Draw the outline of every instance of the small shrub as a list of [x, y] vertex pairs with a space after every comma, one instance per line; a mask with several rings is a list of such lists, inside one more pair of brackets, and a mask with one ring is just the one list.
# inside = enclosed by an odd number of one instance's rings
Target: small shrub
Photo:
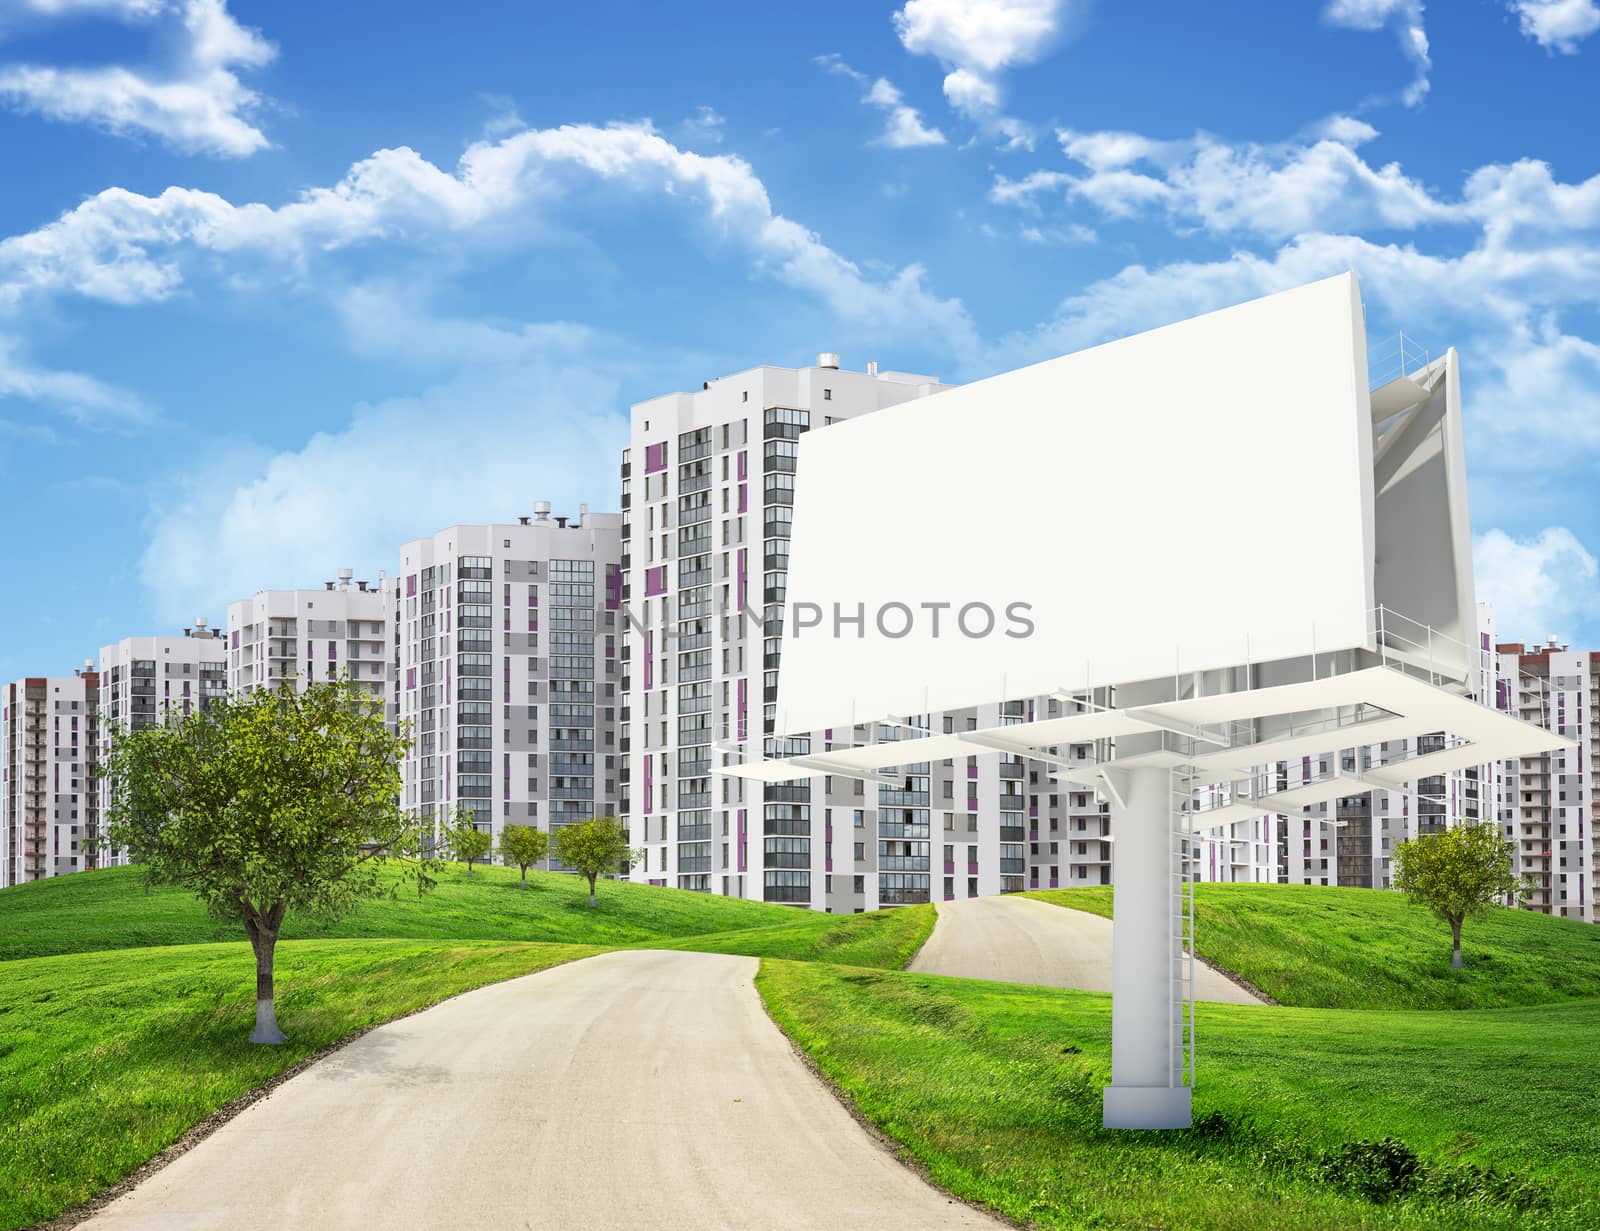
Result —
[[1357, 1194], [1380, 1204], [1410, 1191], [1418, 1181], [1422, 1163], [1415, 1151], [1396, 1138], [1385, 1138], [1378, 1141], [1360, 1141], [1348, 1142], [1333, 1150], [1323, 1151], [1317, 1162], [1318, 1177], [1321, 1181]]

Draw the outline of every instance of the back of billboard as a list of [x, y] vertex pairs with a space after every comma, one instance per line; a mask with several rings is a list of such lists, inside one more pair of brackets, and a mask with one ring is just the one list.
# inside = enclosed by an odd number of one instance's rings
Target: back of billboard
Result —
[[776, 729], [790, 733], [1282, 658], [1367, 645], [1374, 576], [1373, 440], [1362, 310], [1355, 276], [1345, 274], [807, 433], [799, 449]]

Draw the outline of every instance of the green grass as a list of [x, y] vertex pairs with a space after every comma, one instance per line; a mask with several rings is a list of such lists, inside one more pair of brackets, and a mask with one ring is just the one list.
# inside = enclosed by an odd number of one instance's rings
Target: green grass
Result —
[[812, 961], [885, 969], [900, 969], [911, 959], [927, 938], [935, 923], [935, 908], [930, 904], [845, 916], [818, 915], [811, 912], [796, 912], [798, 917], [785, 924], [693, 938], [655, 947]]
[[[285, 939], [333, 937], [566, 942], [633, 945], [738, 929], [791, 924], [800, 913], [794, 908], [624, 882], [601, 882], [596, 911], [587, 909], [587, 883], [572, 874], [530, 873], [528, 890], [521, 890], [516, 869], [478, 866], [470, 877], [454, 863], [441, 871], [437, 887], [419, 899], [413, 889], [395, 899], [366, 902], [355, 913], [331, 926], [291, 914], [282, 930]], [[139, 868], [116, 868], [24, 884], [0, 892], [0, 960], [64, 953], [244, 939], [241, 925], [212, 921], [191, 893], [171, 887], [147, 888]]]
[[390, 940], [283, 942], [277, 954], [278, 1016], [291, 1042], [267, 1049], [246, 1043], [254, 1013], [254, 965], [247, 944], [192, 945], [16, 960], [0, 966], [0, 1229], [27, 1226], [81, 1203], [133, 1170], [206, 1116], [314, 1052], [357, 1031], [482, 985], [599, 951], [589, 946]]
[[207, 1116], [305, 1057], [351, 1033], [480, 985], [616, 946], [659, 947], [803, 959], [828, 957], [862, 966], [899, 967], [920, 945], [934, 924], [932, 906], [841, 917], [629, 883], [602, 883], [597, 910], [587, 908], [587, 885], [571, 875], [532, 874], [524, 891], [514, 870], [478, 867], [470, 878], [452, 865], [428, 895], [371, 902], [335, 925], [290, 917], [277, 956], [278, 1012], [290, 1044], [266, 1049], [246, 1043], [253, 1020], [253, 961], [239, 927], [209, 920], [193, 897], [177, 889], [148, 889], [136, 869], [115, 869], [25, 885], [0, 893], [0, 1229], [27, 1225], [79, 1204], [137, 1167]]
[[[1118, 1134], [1100, 1129], [1100, 1087], [1109, 1075], [1110, 998], [1099, 994], [768, 960], [757, 982], [771, 1014], [868, 1117], [926, 1166], [936, 1184], [1043, 1228], [1162, 1228], [1187, 1231], [1382, 1227], [1564, 1229], [1600, 1226], [1600, 1101], [1591, 1042], [1600, 1028], [1600, 1002], [1473, 1012], [1375, 1012], [1200, 1005], [1197, 1113], [1203, 1128], [1180, 1133]], [[1421, 1158], [1421, 1178], [1412, 1190], [1372, 1195], [1350, 1157], [1383, 1138], [1396, 1138]]]
[[[1450, 928], [1396, 892], [1335, 887], [1204, 883], [1196, 886], [1196, 943], [1199, 954], [1246, 979], [1285, 1005], [1380, 1009], [1474, 1009], [1546, 1004], [1600, 996], [1600, 927], [1510, 908], [1494, 908], [1485, 920], [1468, 920], [1463, 930], [1464, 970], [1450, 969]], [[1029, 892], [1026, 896], [1110, 917], [1112, 889], [1097, 887]]]

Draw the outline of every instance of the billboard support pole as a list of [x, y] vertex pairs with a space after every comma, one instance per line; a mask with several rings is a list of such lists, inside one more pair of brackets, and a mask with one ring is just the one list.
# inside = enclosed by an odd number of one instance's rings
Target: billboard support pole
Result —
[[1182, 939], [1173, 929], [1173, 800], [1168, 771], [1162, 768], [1144, 767], [1121, 770], [1123, 799], [1112, 815], [1116, 835], [1113, 957], [1112, 1083], [1104, 1089], [1103, 1120], [1105, 1127], [1123, 1129], [1166, 1129], [1191, 1127], [1191, 1092], [1182, 1063], [1176, 1064], [1173, 1030], [1185, 1008], [1175, 974], [1184, 959]]

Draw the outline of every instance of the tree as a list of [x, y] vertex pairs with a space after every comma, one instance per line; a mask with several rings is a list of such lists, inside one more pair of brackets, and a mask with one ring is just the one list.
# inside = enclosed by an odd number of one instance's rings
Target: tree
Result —
[[1471, 823], [1401, 842], [1394, 850], [1394, 886], [1407, 894], [1412, 903], [1428, 907], [1451, 927], [1453, 942], [1452, 968], [1462, 968], [1461, 931], [1464, 919], [1482, 917], [1500, 897], [1520, 894], [1524, 887], [1513, 871], [1514, 845], [1492, 824]]
[[[294, 690], [293, 684], [220, 698], [206, 709], [163, 725], [115, 731], [100, 774], [110, 781], [102, 845], [127, 849], [152, 883], [181, 885], [193, 891], [217, 920], [241, 922], [251, 942], [256, 962], [256, 1023], [250, 1042], [271, 1044], [287, 1041], [274, 1018], [274, 951], [284, 919], [292, 911], [334, 920], [366, 898], [395, 895], [403, 882], [430, 889], [433, 862], [418, 855], [421, 838], [400, 805], [400, 763], [410, 740], [386, 727], [382, 698], [347, 679]], [[399, 875], [383, 874], [389, 864], [398, 865]]]
[[643, 850], [631, 850], [628, 845], [628, 832], [612, 817], [597, 817], [556, 829], [552, 843], [555, 857], [585, 876], [589, 884], [589, 908], [596, 907], [596, 879], [600, 874], [617, 872], [635, 866], [643, 856]]
[[508, 824], [503, 828], [500, 840], [500, 854], [508, 865], [513, 864], [520, 867], [522, 888], [527, 888], [526, 876], [528, 867], [545, 859], [549, 848], [549, 835], [533, 826]]
[[453, 856], [467, 865], [468, 876], [472, 876], [472, 866], [475, 861], [488, 855], [493, 843], [491, 834], [478, 829], [469, 814], [463, 813], [448, 829], [448, 841]]

